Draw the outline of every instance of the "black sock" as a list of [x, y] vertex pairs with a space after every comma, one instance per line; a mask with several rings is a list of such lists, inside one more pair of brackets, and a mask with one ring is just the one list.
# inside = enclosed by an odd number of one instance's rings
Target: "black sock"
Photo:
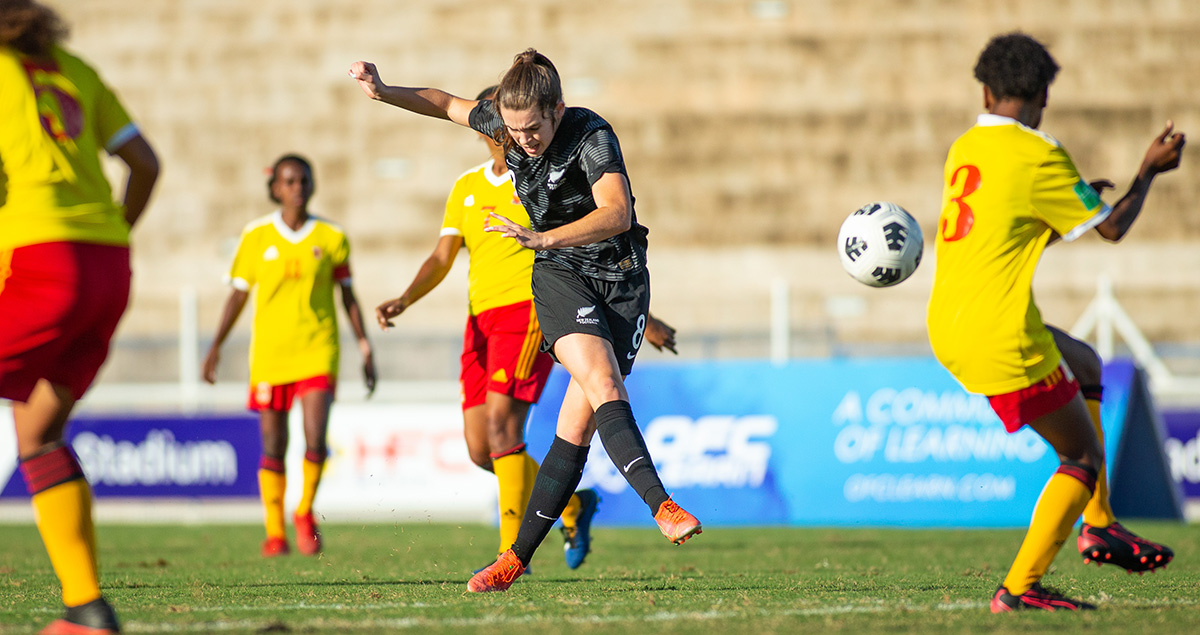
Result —
[[619, 400], [602, 404], [595, 412], [597, 428], [607, 454], [631, 486], [650, 508], [652, 514], [657, 514], [660, 505], [669, 499], [655, 468], [641, 433], [637, 426], [628, 402]]
[[516, 540], [511, 548], [523, 564], [527, 566], [535, 551], [547, 535], [564, 510], [580, 481], [589, 450], [589, 446], [577, 446], [556, 436], [539, 468], [529, 502]]

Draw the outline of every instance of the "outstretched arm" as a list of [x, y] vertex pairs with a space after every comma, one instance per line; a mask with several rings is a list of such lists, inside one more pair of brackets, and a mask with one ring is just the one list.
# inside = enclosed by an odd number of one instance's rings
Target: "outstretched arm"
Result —
[[381, 303], [376, 309], [376, 318], [381, 329], [385, 331], [395, 325], [391, 320], [403, 313], [406, 309], [433, 289], [442, 281], [450, 270], [458, 252], [463, 243], [463, 237], [456, 235], [445, 235], [440, 238], [434, 250], [422, 265], [408, 288], [400, 297]]
[[363, 359], [364, 382], [367, 389], [367, 398], [372, 395], [376, 385], [377, 375], [373, 358], [373, 351], [367, 335], [361, 310], [352, 287], [348, 280], [340, 284], [342, 302], [355, 335], [358, 346]]
[[1141, 166], [1128, 192], [1114, 205], [1113, 210], [1105, 220], [1096, 226], [1096, 230], [1106, 239], [1115, 242], [1122, 239], [1139, 215], [1155, 175], [1175, 169], [1180, 164], [1181, 152], [1185, 144], [1185, 134], [1173, 132], [1173, 122], [1168, 122], [1162, 133], [1156, 137], [1147, 151]]
[[463, 99], [435, 88], [415, 88], [387, 85], [380, 78], [377, 68], [372, 62], [356, 61], [350, 68], [348, 74], [357, 81], [360, 87], [368, 97], [422, 115], [448, 120], [464, 126], [469, 126], [469, 116], [477, 101]]
[[224, 307], [222, 315], [216, 334], [204, 361], [202, 369], [202, 377], [207, 383], [214, 384], [216, 380], [216, 371], [220, 357], [219, 353], [220, 347], [224, 342], [245, 305], [248, 297], [248, 292], [234, 288], [231, 292]]

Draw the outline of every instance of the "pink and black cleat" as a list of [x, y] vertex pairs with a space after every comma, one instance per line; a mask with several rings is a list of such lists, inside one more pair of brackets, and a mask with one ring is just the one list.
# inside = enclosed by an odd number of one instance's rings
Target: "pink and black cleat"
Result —
[[1099, 527], [1083, 524], [1076, 542], [1085, 564], [1095, 563], [1098, 567], [1104, 564], [1112, 564], [1132, 572], [1156, 571], [1170, 564], [1174, 554], [1170, 548], [1144, 539], [1132, 533], [1117, 522], [1113, 522], [1109, 527]]

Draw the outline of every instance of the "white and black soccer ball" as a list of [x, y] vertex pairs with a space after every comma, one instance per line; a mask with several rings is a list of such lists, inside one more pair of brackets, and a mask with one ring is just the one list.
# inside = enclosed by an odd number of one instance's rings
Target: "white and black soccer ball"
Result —
[[909, 213], [898, 205], [888, 202], [875, 202], [864, 206], [851, 214], [841, 225], [838, 238], [838, 252], [843, 267], [851, 277], [864, 284], [875, 287], [888, 287], [899, 283], [908, 278], [916, 269], [920, 262], [923, 252], [923, 236], [919, 225]]

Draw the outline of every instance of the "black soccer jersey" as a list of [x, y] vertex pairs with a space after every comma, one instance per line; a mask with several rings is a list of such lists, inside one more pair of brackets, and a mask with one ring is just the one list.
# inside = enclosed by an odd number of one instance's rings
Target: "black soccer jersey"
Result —
[[[578, 220], [597, 208], [590, 187], [606, 173], [620, 173], [628, 177], [617, 138], [610, 125], [597, 114], [584, 108], [570, 107], [565, 112], [550, 144], [540, 157], [531, 157], [515, 145], [506, 153], [506, 162], [513, 176], [516, 191], [528, 213], [533, 231], [543, 232]], [[619, 281], [644, 270], [646, 262], [646, 228], [638, 224], [636, 214], [633, 210], [630, 230], [590, 245], [537, 252], [536, 260], [552, 260], [586, 276], [609, 281]], [[483, 100], [470, 112], [469, 122], [473, 129], [491, 136], [504, 125], [491, 100]]]

